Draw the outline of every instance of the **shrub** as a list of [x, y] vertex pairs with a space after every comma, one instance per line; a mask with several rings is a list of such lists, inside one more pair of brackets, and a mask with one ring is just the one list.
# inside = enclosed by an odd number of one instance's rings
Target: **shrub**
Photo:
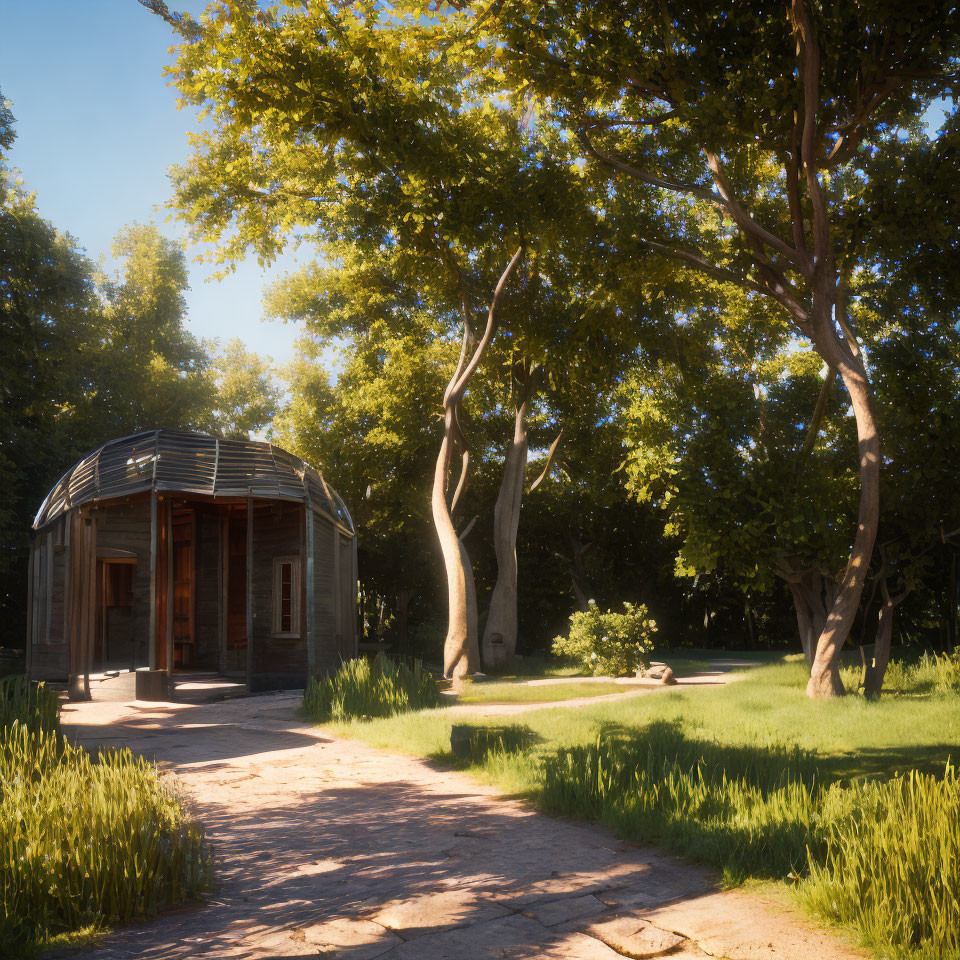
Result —
[[439, 706], [443, 697], [435, 678], [417, 660], [410, 664], [392, 661], [381, 652], [372, 660], [361, 658], [344, 661], [334, 676], [309, 679], [304, 694], [304, 709], [307, 716], [317, 722], [336, 721], [357, 718], [386, 717], [409, 711]]
[[4, 721], [0, 734], [0, 945], [8, 948], [80, 928], [155, 915], [160, 908], [199, 894], [209, 881], [210, 863], [201, 828], [187, 817], [179, 799], [164, 785], [155, 767], [127, 750], [103, 752], [94, 760], [85, 749], [73, 746], [60, 734], [55, 696], [20, 679], [0, 685], [0, 706]]
[[657, 625], [649, 616], [644, 604], [634, 605], [625, 601], [623, 612], [601, 611], [591, 599], [587, 611], [578, 611], [571, 615], [569, 634], [555, 638], [552, 651], [559, 656], [572, 659], [595, 676], [625, 676], [634, 674], [638, 668], [648, 666], [648, 655], [653, 647], [652, 637]]

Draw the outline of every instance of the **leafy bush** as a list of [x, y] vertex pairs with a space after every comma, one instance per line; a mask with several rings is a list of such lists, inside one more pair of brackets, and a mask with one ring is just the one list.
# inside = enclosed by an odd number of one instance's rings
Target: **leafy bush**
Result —
[[960, 778], [950, 765], [942, 777], [915, 772], [889, 779], [823, 784], [813, 756], [794, 747], [740, 748], [686, 738], [670, 724], [653, 724], [635, 738], [601, 737], [592, 745], [563, 750], [543, 760], [541, 802], [550, 811], [602, 821], [633, 841], [660, 843], [669, 849], [721, 868], [731, 881], [750, 876], [798, 879], [801, 896], [822, 916], [854, 925], [865, 939], [887, 956], [927, 960], [960, 960]]
[[591, 599], [587, 611], [578, 611], [571, 615], [568, 636], [558, 636], [553, 643], [553, 652], [559, 656], [572, 659], [595, 676], [625, 676], [634, 674], [639, 667], [648, 665], [648, 655], [653, 647], [652, 637], [657, 628], [654, 620], [650, 619], [644, 604], [634, 605], [625, 601], [623, 612], [601, 611]]
[[0, 740], [0, 945], [7, 949], [62, 932], [154, 915], [160, 908], [199, 894], [208, 882], [210, 863], [201, 828], [187, 817], [181, 803], [162, 782], [155, 766], [127, 751], [103, 752], [95, 759], [83, 748], [72, 746], [60, 733], [55, 697], [50, 692], [17, 679], [0, 685], [0, 708], [3, 718]]
[[381, 652], [372, 660], [361, 658], [345, 661], [334, 676], [309, 679], [304, 694], [304, 709], [307, 716], [317, 722], [336, 721], [357, 718], [385, 717], [409, 711], [439, 706], [443, 699], [435, 678], [417, 660], [410, 664], [392, 661]]

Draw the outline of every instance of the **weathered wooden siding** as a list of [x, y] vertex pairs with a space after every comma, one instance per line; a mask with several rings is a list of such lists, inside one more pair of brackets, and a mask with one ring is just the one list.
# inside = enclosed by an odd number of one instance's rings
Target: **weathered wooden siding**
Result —
[[109, 636], [102, 664], [92, 664], [95, 671], [105, 668], [126, 669], [132, 665], [147, 666], [149, 654], [150, 588], [150, 503], [146, 498], [131, 502], [114, 502], [101, 505], [96, 513], [96, 544], [98, 552], [113, 549], [131, 552], [137, 559], [133, 580], [133, 601], [127, 629], [120, 631], [117, 623]]
[[213, 505], [198, 504], [196, 510], [196, 530], [195, 637], [194, 666], [208, 670], [218, 670], [220, 661], [220, 629], [222, 598], [221, 568], [222, 564], [220, 532], [221, 516], [219, 508]]
[[279, 501], [267, 505], [261, 504], [255, 508], [253, 532], [253, 675], [248, 682], [251, 690], [303, 685], [307, 669], [306, 637], [300, 622], [297, 636], [276, 636], [273, 631], [274, 607], [274, 558], [288, 556], [300, 558], [301, 577], [304, 569], [301, 547], [303, 536], [303, 504]]
[[64, 601], [66, 560], [64, 544], [65, 518], [61, 518], [35, 535], [31, 560], [31, 576], [32, 582], [30, 619], [30, 677], [40, 680], [66, 680], [69, 672], [69, 649], [65, 639]]
[[357, 655], [356, 631], [356, 586], [352, 576], [353, 562], [353, 539], [342, 535], [339, 538], [339, 581], [341, 622], [339, 648], [339, 653], [342, 659], [351, 659]]
[[314, 623], [316, 650], [316, 668], [318, 673], [326, 673], [336, 670], [341, 660], [336, 637], [336, 597], [335, 586], [334, 541], [335, 528], [324, 513], [314, 512], [314, 607]]

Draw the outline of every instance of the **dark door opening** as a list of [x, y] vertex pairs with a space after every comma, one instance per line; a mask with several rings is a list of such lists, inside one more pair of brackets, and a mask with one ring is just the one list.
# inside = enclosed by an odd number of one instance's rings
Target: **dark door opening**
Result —
[[246, 618], [247, 568], [246, 543], [247, 517], [230, 514], [227, 519], [226, 584], [225, 596], [226, 630], [225, 668], [231, 672], [246, 672], [247, 625]]
[[137, 656], [136, 634], [133, 615], [135, 559], [110, 558], [97, 560], [97, 618], [91, 667], [96, 672], [111, 670], [135, 669]]
[[190, 667], [193, 661], [195, 646], [195, 538], [196, 525], [194, 511], [174, 512], [172, 520], [173, 614], [173, 634], [174, 668]]

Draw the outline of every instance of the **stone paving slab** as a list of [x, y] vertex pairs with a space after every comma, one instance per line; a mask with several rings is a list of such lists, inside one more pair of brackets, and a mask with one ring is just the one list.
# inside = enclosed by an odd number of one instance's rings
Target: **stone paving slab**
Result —
[[612, 960], [626, 956], [668, 956], [676, 960], [849, 960], [864, 956], [778, 906], [740, 892], [717, 892], [710, 873], [645, 848], [623, 844], [602, 828], [546, 817], [465, 776], [344, 740], [297, 720], [298, 694], [279, 694], [207, 704], [86, 703], [65, 706], [65, 730], [88, 747], [125, 745], [155, 759], [173, 775], [206, 827], [218, 862], [218, 885], [206, 904], [171, 911], [154, 922], [125, 927], [105, 936], [100, 946], [84, 955], [93, 960], [336, 957], [346, 960], [484, 960]]

